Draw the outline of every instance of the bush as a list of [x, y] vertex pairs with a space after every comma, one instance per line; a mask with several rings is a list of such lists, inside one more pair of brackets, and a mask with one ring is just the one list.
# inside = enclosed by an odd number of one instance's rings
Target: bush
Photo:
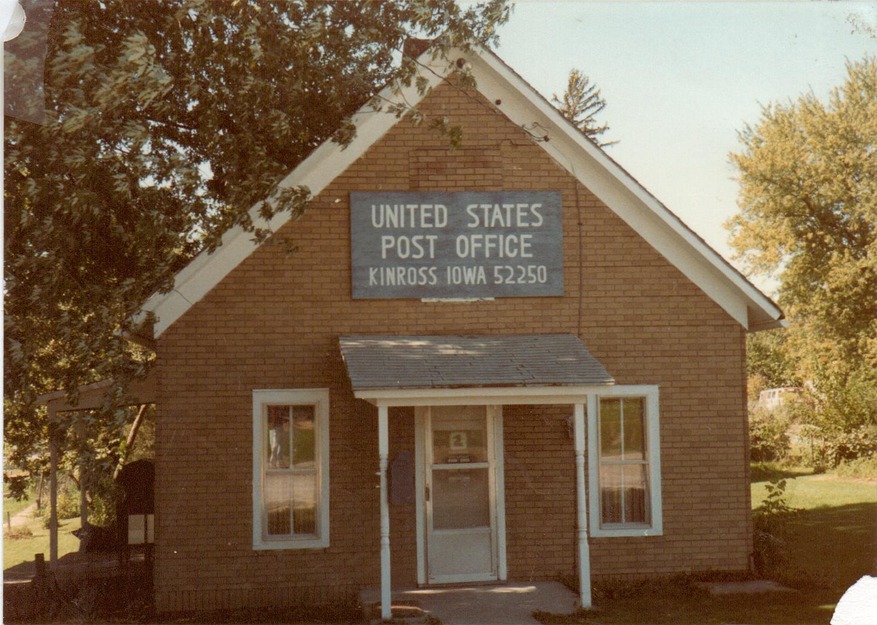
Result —
[[826, 438], [825, 451], [831, 466], [835, 467], [846, 461], [851, 461], [863, 458], [867, 458], [877, 453], [877, 426], [862, 426], [850, 431], [836, 431]]
[[[58, 521], [80, 517], [80, 498], [79, 491], [75, 484], [68, 478], [65, 477], [59, 480], [57, 499], [57, 507]], [[49, 528], [51, 509], [47, 497], [46, 502], [40, 510], [40, 515], [43, 520], [43, 526]]]
[[858, 479], [877, 479], [877, 452], [868, 456], [850, 460], [843, 461], [837, 468], [836, 472], [838, 476], [842, 477]]
[[779, 411], [772, 411], [757, 409], [751, 413], [749, 421], [750, 443], [750, 459], [754, 462], [772, 462], [784, 459], [788, 455], [790, 448], [790, 439], [788, 435], [789, 419]]
[[[116, 506], [120, 493], [119, 488], [111, 476], [99, 476], [94, 478], [89, 489], [88, 518], [89, 522], [95, 525], [112, 525], [116, 519]], [[58, 492], [58, 520], [62, 520], [80, 517], [80, 492], [75, 483], [69, 478], [65, 478], [60, 481]], [[40, 510], [44, 520], [44, 526], [48, 528], [50, 513], [50, 505], [46, 505]]]
[[807, 446], [804, 451], [802, 461], [812, 466], [819, 472], [829, 469], [838, 468], [844, 464], [861, 465], [877, 464], [873, 459], [877, 454], [877, 426], [867, 425], [857, 427], [848, 431], [832, 428], [828, 429], [815, 426], [806, 426], [802, 431], [802, 437], [807, 440]]
[[118, 483], [113, 480], [111, 476], [102, 476], [91, 488], [92, 500], [89, 505], [89, 521], [95, 525], [108, 526], [113, 524], [116, 520], [116, 512], [117, 504], [121, 497], [122, 493]]
[[4, 540], [12, 540], [29, 539], [33, 537], [33, 533], [29, 527], [25, 526], [18, 526], [11, 529], [4, 529]]
[[787, 483], [786, 479], [773, 479], [766, 486], [767, 493], [764, 501], [753, 511], [754, 539], [754, 552], [755, 568], [759, 574], [766, 576], [780, 569], [786, 560], [786, 530], [788, 521], [798, 511], [787, 504], [786, 491]]

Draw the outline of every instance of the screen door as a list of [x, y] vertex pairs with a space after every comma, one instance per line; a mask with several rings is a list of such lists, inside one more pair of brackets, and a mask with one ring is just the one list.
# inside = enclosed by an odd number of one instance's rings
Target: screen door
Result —
[[497, 580], [497, 563], [495, 467], [492, 421], [485, 406], [442, 406], [430, 408], [427, 428], [425, 498], [427, 537], [427, 569], [429, 583], [446, 583]]

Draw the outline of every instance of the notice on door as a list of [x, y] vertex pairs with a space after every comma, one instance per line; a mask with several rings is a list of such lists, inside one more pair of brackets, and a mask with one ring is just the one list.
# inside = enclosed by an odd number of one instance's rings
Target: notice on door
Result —
[[350, 196], [351, 218], [352, 294], [354, 299], [466, 299], [508, 297], [557, 296], [563, 295], [563, 246], [561, 193], [554, 191], [501, 191], [497, 192], [352, 192]]

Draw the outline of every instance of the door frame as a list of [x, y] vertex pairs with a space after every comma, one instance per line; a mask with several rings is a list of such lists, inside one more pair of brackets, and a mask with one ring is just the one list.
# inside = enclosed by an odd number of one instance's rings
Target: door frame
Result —
[[[489, 579], [450, 579], [436, 583], [456, 583], [468, 581], [503, 581], [507, 579], [504, 465], [502, 405], [486, 405], [486, 426], [493, 459], [492, 473], [490, 482], [493, 484], [491, 518], [493, 525], [493, 534], [495, 538], [493, 542], [496, 576], [491, 575]], [[430, 583], [428, 574], [427, 527], [427, 513], [425, 496], [426, 482], [427, 429], [430, 425], [431, 406], [416, 406], [415, 411], [415, 493], [417, 560], [417, 583], [422, 586]], [[461, 401], [453, 405], [479, 405], [479, 403]]]

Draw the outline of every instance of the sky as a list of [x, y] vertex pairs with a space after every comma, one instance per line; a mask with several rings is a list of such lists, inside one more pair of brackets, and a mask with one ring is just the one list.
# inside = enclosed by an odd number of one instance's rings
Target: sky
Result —
[[[736, 202], [738, 186], [728, 155], [741, 149], [737, 132], [758, 122], [763, 105], [773, 102], [787, 103], [810, 91], [823, 101], [846, 77], [846, 62], [877, 54], [877, 39], [852, 26], [848, 17], [877, 30], [877, 3], [871, 2], [554, 2], [518, 0], [508, 23], [501, 28], [498, 55], [544, 96], [562, 95], [570, 69], [581, 69], [599, 89], [608, 106], [596, 119], [610, 126], [601, 139], [619, 142], [605, 151], [719, 253], [737, 267], [723, 224], [738, 211]], [[770, 295], [774, 282], [756, 277], [754, 282]]]

